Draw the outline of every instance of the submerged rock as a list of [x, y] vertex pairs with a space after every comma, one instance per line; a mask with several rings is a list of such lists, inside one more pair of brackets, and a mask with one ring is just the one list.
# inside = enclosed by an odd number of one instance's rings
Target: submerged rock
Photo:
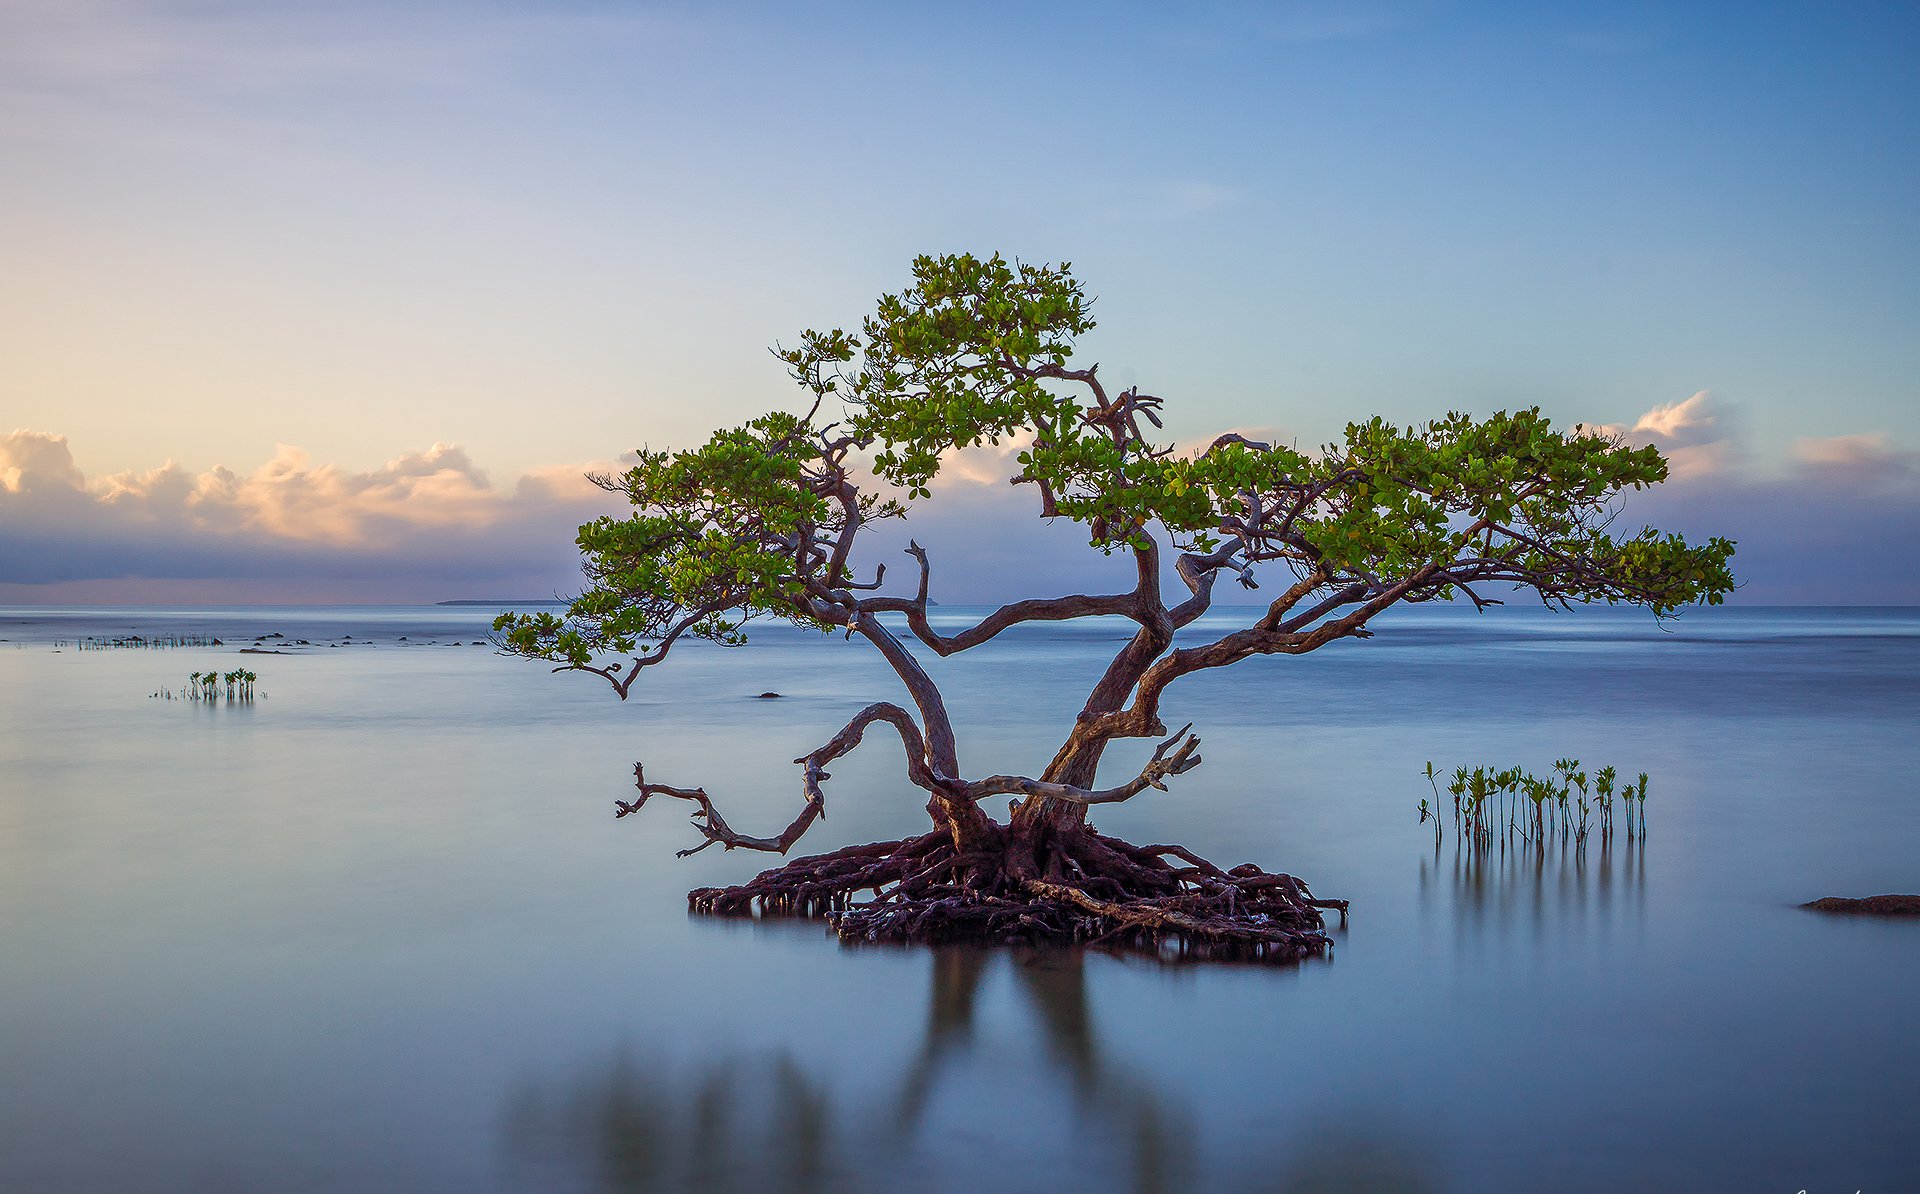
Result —
[[1920, 895], [1908, 894], [1882, 894], [1863, 898], [1827, 897], [1802, 904], [1803, 908], [1831, 913], [1884, 916], [1920, 916]]
[[779, 699], [781, 694], [771, 691], [759, 693], [757, 699]]

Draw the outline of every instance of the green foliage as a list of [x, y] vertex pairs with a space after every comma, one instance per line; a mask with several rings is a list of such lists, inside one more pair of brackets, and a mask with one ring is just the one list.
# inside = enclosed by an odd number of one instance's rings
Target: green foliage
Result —
[[[913, 496], [926, 497], [944, 449], [994, 444], [1020, 430], [1040, 430], [1045, 437], [1070, 442], [1083, 437], [1079, 402], [1046, 389], [1042, 377], [1066, 367], [1075, 337], [1093, 328], [1087, 296], [1067, 265], [1035, 266], [963, 255], [918, 257], [913, 264], [914, 285], [898, 294], [884, 295], [862, 326], [866, 353], [861, 370], [851, 378], [850, 397], [858, 408], [849, 425], [854, 434], [880, 444], [873, 461], [876, 472]], [[836, 332], [822, 339], [850, 355], [860, 342]]]
[[[1204, 452], [1183, 455], [1147, 438], [1161, 400], [1134, 390], [1108, 395], [1093, 368], [1072, 365], [1076, 339], [1093, 328], [1089, 299], [1067, 265], [1033, 265], [963, 254], [915, 259], [910, 286], [882, 297], [856, 333], [810, 331], [776, 354], [813, 404], [806, 416], [774, 412], [685, 452], [644, 451], [621, 477], [599, 479], [635, 508], [626, 518], [601, 517], [579, 529], [587, 586], [565, 614], [504, 615], [494, 626], [504, 650], [586, 668], [598, 655], [655, 651], [684, 635], [737, 644], [749, 619], [769, 615], [824, 629], [852, 618], [845, 561], [860, 524], [904, 513], [903, 501], [860, 493], [848, 453], [869, 451], [872, 471], [906, 501], [926, 498], [948, 452], [1019, 437], [1021, 477], [1041, 494], [1043, 513], [1078, 520], [1101, 551], [1146, 550], [1154, 540], [1217, 558], [1214, 568], [1282, 561], [1317, 588], [1412, 600], [1451, 597], [1461, 585], [1508, 582], [1555, 602], [1628, 601], [1664, 615], [1693, 602], [1719, 603], [1732, 586], [1730, 541], [1695, 544], [1650, 529], [1612, 534], [1613, 500], [1666, 478], [1666, 464], [1653, 447], [1634, 448], [1581, 428], [1556, 430], [1536, 407], [1479, 419], [1461, 413], [1405, 429], [1376, 418], [1347, 426], [1343, 439], [1312, 453], [1226, 438]], [[820, 415], [831, 401], [843, 423]]]
[[773, 612], [796, 620], [798, 549], [811, 529], [834, 521], [828, 501], [808, 486], [808, 471], [820, 450], [802, 418], [776, 412], [715, 436], [700, 448], [679, 452], [639, 450], [636, 463], [618, 478], [603, 478], [604, 487], [623, 493], [638, 512], [621, 520], [606, 515], [580, 527], [577, 539], [590, 585], [572, 602], [566, 614], [501, 615], [493, 624], [507, 650], [582, 666], [600, 652], [630, 653], [667, 638], [685, 621], [683, 633], [729, 645], [743, 643], [742, 625], [753, 617]]

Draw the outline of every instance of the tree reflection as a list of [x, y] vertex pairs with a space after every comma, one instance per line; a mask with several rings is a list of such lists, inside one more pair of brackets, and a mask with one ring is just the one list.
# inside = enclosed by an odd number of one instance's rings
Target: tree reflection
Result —
[[[1084, 954], [943, 949], [931, 952], [932, 984], [921, 1045], [897, 1078], [858, 1084], [809, 1076], [789, 1053], [732, 1055], [687, 1068], [626, 1054], [554, 1091], [529, 1083], [504, 1110], [505, 1143], [518, 1185], [552, 1190], [825, 1192], [914, 1189], [1100, 1188], [1153, 1194], [1201, 1187], [1240, 1190], [1436, 1190], [1402, 1126], [1354, 1116], [1247, 1136], [1201, 1155], [1201, 1122], [1151, 1069], [1116, 1061], [1102, 1048], [1092, 1013]], [[1036, 1073], [991, 1070], [985, 1085], [1001, 1097], [979, 1099], [980, 1069], [996, 1065], [979, 1043], [983, 985], [1002, 970], [1010, 972], [1022, 1007], [1036, 1022], [1044, 1049]], [[1038, 1077], [1068, 1098], [1069, 1115], [1019, 1123], [1019, 1091]]]
[[738, 1058], [724, 1059], [682, 1083], [664, 1069], [623, 1053], [603, 1072], [556, 1099], [534, 1086], [524, 1089], [511, 1101], [505, 1115], [508, 1150], [516, 1166], [540, 1171], [538, 1188], [619, 1191], [764, 1191], [809, 1194], [850, 1188], [834, 1180], [834, 1147], [827, 1092], [810, 1082], [788, 1056], [778, 1056], [766, 1065], [748, 1065]]

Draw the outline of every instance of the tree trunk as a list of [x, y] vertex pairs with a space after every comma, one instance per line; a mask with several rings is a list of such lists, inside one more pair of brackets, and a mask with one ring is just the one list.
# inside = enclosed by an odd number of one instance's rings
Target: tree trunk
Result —
[[979, 847], [993, 834], [994, 828], [990, 818], [973, 801], [951, 800], [937, 794], [928, 801], [927, 809], [936, 827], [949, 833], [956, 850], [963, 853]]
[[[1158, 604], [1157, 566], [1158, 552], [1156, 548], [1140, 554], [1141, 592], [1152, 593], [1158, 616], [1142, 625], [1127, 645], [1116, 655], [1088, 697], [1074, 729], [1041, 778], [1084, 788], [1094, 787], [1098, 766], [1109, 738], [1088, 734], [1084, 724], [1090, 717], [1120, 710], [1149, 666], [1166, 650], [1173, 640], [1173, 624], [1166, 610]], [[1043, 826], [1065, 830], [1074, 830], [1086, 824], [1087, 806], [1032, 796], [1017, 808], [1011, 823], [1017, 832], [1030, 833]]]
[[[1108, 740], [1103, 738], [1085, 739], [1076, 731], [1041, 776], [1044, 781], [1063, 783], [1083, 788], [1093, 788], [1098, 766]], [[1027, 798], [1016, 810], [1010, 823], [1016, 831], [1030, 833], [1042, 828], [1073, 829], [1084, 825], [1088, 806], [1036, 796]]]

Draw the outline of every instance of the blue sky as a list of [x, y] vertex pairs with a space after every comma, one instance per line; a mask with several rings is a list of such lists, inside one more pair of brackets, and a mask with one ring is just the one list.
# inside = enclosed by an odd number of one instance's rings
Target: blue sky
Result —
[[[1838, 545], [1816, 565], [1841, 593], [1920, 601], [1916, 578], [1877, 557], [1913, 531], [1920, 424], [1920, 11], [1909, 5], [1245, 5], [37, 4], [0, 0], [0, 434], [0, 597], [191, 596], [200, 584], [243, 595], [419, 596], [484, 584], [563, 585], [568, 528], [590, 501], [564, 479], [638, 444], [678, 445], [790, 399], [765, 346], [807, 327], [853, 322], [918, 252], [966, 250], [1072, 262], [1100, 299], [1084, 354], [1168, 399], [1175, 440], [1256, 426], [1311, 445], [1372, 412], [1403, 420], [1537, 403], [1558, 419], [1634, 427], [1662, 408], [1687, 410], [1642, 434], [1693, 454], [1688, 472], [1652, 510], [1693, 530], [1761, 534], [1758, 560], [1818, 531]], [[405, 567], [421, 543], [468, 542], [456, 571]], [[292, 580], [238, 574], [249, 548], [300, 563]], [[1785, 563], [1751, 594], [1788, 593]], [[1755, 527], [1692, 525], [1719, 512]]]

